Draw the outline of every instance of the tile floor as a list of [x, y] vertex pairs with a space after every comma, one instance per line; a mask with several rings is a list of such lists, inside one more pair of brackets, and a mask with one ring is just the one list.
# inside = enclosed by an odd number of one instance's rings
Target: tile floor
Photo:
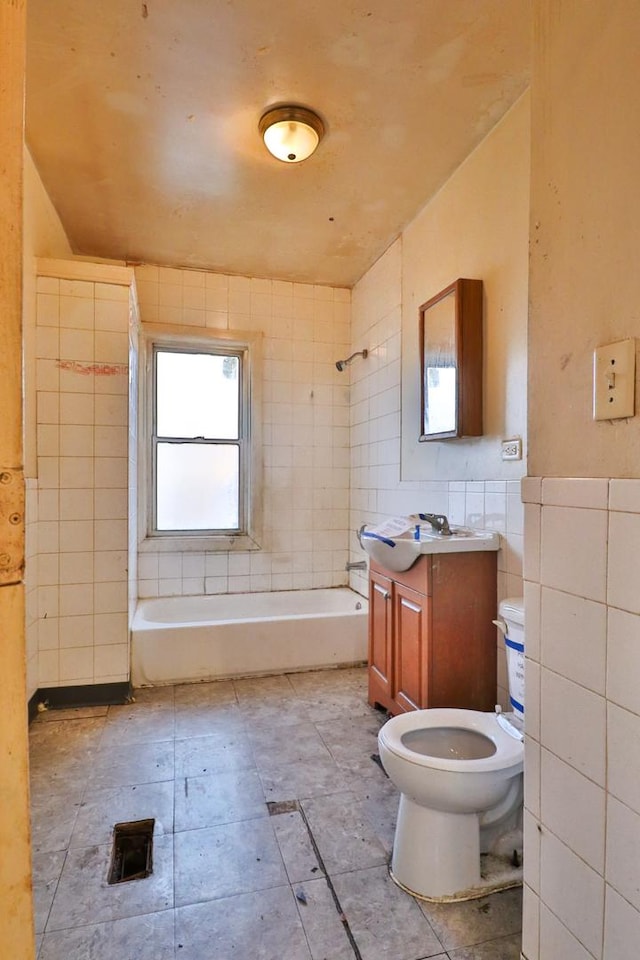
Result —
[[[41, 714], [31, 728], [34, 885], [39, 960], [322, 960], [519, 960], [521, 895], [517, 889], [462, 904], [432, 905], [417, 901], [397, 888], [387, 874], [398, 794], [370, 755], [377, 752], [376, 734], [384, 716], [367, 706], [365, 670], [351, 669], [140, 690], [132, 705]], [[106, 883], [112, 828], [116, 822], [155, 817], [153, 875], [111, 887]]]

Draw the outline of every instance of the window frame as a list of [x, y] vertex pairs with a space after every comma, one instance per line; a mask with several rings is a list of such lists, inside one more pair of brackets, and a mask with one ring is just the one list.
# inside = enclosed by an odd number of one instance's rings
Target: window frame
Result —
[[[245, 371], [247, 359], [247, 350], [228, 346], [223, 347], [217, 342], [206, 347], [200, 344], [170, 344], [153, 341], [152, 346], [152, 385], [151, 442], [152, 446], [151, 463], [151, 494], [149, 499], [150, 515], [148, 528], [149, 536], [233, 536], [246, 534], [246, 523], [248, 494], [246, 478], [246, 448], [249, 431], [248, 402]], [[158, 528], [158, 447], [161, 442], [192, 446], [213, 446], [222, 445], [238, 447], [238, 525], [232, 528], [211, 528], [205, 527], [194, 529], [179, 528], [163, 529]], [[157, 423], [158, 405], [158, 354], [169, 354], [232, 357], [238, 359], [238, 407], [237, 436], [228, 438], [218, 437], [184, 437], [159, 435]]]
[[[140, 552], [219, 551], [260, 549], [262, 515], [261, 508], [260, 410], [259, 371], [261, 363], [261, 337], [260, 333], [151, 324], [142, 324], [140, 339], [141, 358], [139, 384], [139, 466], [138, 539]], [[240, 450], [239, 530], [157, 530], [156, 525], [155, 483], [157, 438], [155, 419], [156, 383], [155, 354], [164, 350], [185, 353], [204, 353], [239, 356], [241, 371], [239, 425], [240, 438], [224, 442], [237, 443]]]

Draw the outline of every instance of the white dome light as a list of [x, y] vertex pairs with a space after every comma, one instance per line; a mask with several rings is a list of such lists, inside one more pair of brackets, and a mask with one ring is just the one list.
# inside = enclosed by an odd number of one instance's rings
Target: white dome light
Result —
[[307, 159], [316, 149], [324, 133], [324, 124], [319, 116], [307, 108], [296, 106], [283, 106], [271, 109], [262, 116], [259, 123], [259, 130], [270, 153], [279, 160], [288, 163], [296, 163]]

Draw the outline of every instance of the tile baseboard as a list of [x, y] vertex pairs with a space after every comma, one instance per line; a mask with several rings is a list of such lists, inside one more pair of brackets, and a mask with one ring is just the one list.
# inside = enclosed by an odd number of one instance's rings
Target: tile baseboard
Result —
[[112, 705], [125, 703], [131, 695], [131, 684], [127, 681], [119, 682], [70, 686], [39, 688], [30, 698], [28, 704], [28, 719], [30, 724], [38, 714], [38, 704], [46, 702], [48, 709], [66, 709], [79, 707]]

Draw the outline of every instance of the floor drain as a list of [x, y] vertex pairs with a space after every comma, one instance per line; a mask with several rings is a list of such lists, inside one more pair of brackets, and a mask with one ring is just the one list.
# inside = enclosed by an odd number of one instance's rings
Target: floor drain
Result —
[[119, 823], [114, 826], [113, 843], [111, 862], [108, 877], [108, 884], [115, 884], [147, 877], [152, 873], [152, 859], [154, 819], [147, 819], [138, 821]]
[[300, 806], [297, 800], [287, 800], [283, 801], [267, 801], [267, 807], [270, 816], [278, 815], [286, 813], [294, 812], [300, 809]]

